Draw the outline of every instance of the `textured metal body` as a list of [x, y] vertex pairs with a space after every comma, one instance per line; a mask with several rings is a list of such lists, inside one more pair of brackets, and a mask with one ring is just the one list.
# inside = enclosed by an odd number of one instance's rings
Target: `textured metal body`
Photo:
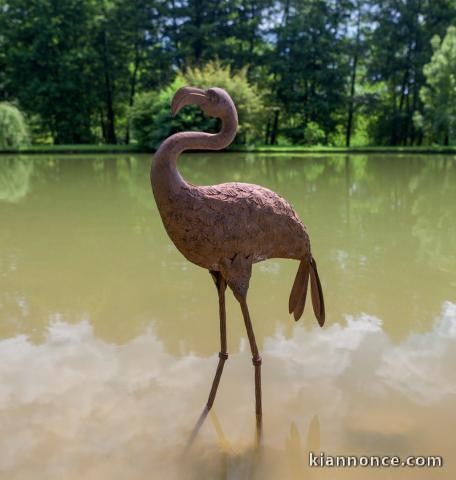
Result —
[[242, 183], [227, 183], [209, 186], [194, 186], [181, 177], [176, 165], [179, 155], [186, 150], [220, 150], [229, 145], [235, 137], [238, 125], [236, 108], [227, 92], [218, 88], [203, 90], [191, 87], [184, 87], [174, 94], [171, 112], [176, 113], [185, 105], [196, 102], [206, 114], [222, 119], [222, 127], [219, 133], [183, 132], [175, 134], [165, 140], [155, 154], [151, 170], [151, 182], [156, 203], [167, 233], [180, 252], [191, 262], [210, 271], [216, 285], [219, 297], [219, 307], [221, 346], [218, 366], [207, 404], [208, 409], [212, 406], [225, 362], [228, 357], [226, 338], [225, 289], [229, 285], [240, 304], [251, 349], [255, 375], [256, 415], [261, 417], [261, 360], [256, 343], [246, 299], [253, 263], [272, 258], [287, 258], [300, 260], [300, 264], [289, 299], [289, 311], [297, 320], [303, 312], [310, 279], [313, 309], [320, 325], [324, 323], [325, 314], [323, 296], [315, 262], [311, 256], [310, 241], [306, 229], [289, 203], [273, 191], [257, 185]]
[[296, 259], [300, 260], [310, 252], [310, 242], [305, 228], [290, 205], [281, 197], [272, 191], [256, 185], [240, 183], [228, 183], [218, 185], [197, 187], [186, 183], [160, 207], [160, 211], [166, 231], [180, 252], [190, 261], [204, 268], [219, 271], [221, 258], [234, 258], [238, 253], [251, 259], [252, 263], [275, 257]]

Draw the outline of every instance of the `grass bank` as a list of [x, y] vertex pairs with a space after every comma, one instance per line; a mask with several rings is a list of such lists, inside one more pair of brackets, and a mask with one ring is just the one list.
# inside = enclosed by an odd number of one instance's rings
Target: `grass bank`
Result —
[[342, 154], [363, 153], [384, 153], [407, 154], [456, 154], [456, 146], [411, 146], [407, 147], [399, 146], [374, 146], [352, 147], [334, 147], [316, 146], [312, 147], [294, 146], [274, 146], [266, 145], [264, 146], [235, 146], [229, 150], [232, 151], [262, 153], [306, 153], [310, 154], [325, 153], [338, 153]]
[[[353, 147], [348, 148], [342, 147], [333, 147], [315, 146], [311, 147], [295, 146], [281, 146], [259, 145], [257, 146], [233, 146], [225, 150], [230, 152], [271, 153], [330, 154], [360, 154], [375, 153], [408, 154], [456, 154], [456, 146], [415, 146], [411, 147], [395, 146], [383, 146], [379, 147], [375, 146]], [[131, 153], [151, 153], [150, 151], [144, 150], [133, 144], [134, 145], [35, 145], [14, 149], [0, 149], [0, 154], [79, 154], [83, 153], [90, 154]]]
[[83, 144], [79, 145], [34, 145], [13, 149], [0, 149], [0, 154], [78, 154], [83, 153], [92, 154], [115, 153], [137, 153], [142, 151], [137, 146], [133, 145], [96, 145]]

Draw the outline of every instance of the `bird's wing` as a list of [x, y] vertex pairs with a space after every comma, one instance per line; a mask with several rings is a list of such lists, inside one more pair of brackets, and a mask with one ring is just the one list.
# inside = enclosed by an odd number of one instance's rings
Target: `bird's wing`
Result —
[[261, 219], [276, 217], [282, 217], [291, 220], [292, 222], [302, 226], [302, 224], [293, 207], [282, 197], [273, 191], [259, 185], [242, 183], [226, 183], [222, 184], [204, 187], [200, 187], [209, 208], [216, 210], [225, 215], [234, 215], [239, 219], [242, 217], [251, 221], [261, 222]]

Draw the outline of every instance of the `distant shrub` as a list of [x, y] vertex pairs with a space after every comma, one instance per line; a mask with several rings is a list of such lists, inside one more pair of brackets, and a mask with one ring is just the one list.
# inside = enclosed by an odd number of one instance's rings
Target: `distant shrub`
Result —
[[6, 102], [0, 102], [0, 148], [14, 148], [29, 144], [29, 137], [27, 125], [23, 115], [18, 108], [11, 104]]
[[138, 144], [141, 148], [154, 149], [168, 136], [177, 131], [193, 127], [191, 118], [197, 114], [189, 115], [187, 108], [178, 116], [174, 118], [171, 116], [170, 107], [172, 97], [176, 90], [185, 84], [182, 78], [178, 77], [171, 85], [157, 92], [148, 92], [140, 94], [136, 99], [135, 104], [130, 113], [130, 119], [133, 135]]
[[325, 143], [325, 132], [317, 123], [313, 122], [308, 122], [304, 130], [303, 139], [304, 144], [309, 145], [320, 145]]
[[263, 104], [260, 96], [255, 87], [248, 82], [246, 69], [233, 73], [229, 67], [224, 67], [217, 61], [212, 61], [202, 68], [189, 68], [185, 74], [179, 73], [173, 83], [157, 92], [149, 92], [139, 95], [130, 113], [130, 119], [134, 137], [142, 148], [154, 149], [168, 136], [178, 131], [187, 130], [194, 130], [214, 132], [218, 129], [218, 121], [213, 118], [206, 117], [199, 108], [191, 106], [184, 108], [174, 119], [171, 115], [170, 106], [173, 95], [181, 87], [187, 85], [202, 88], [219, 87], [225, 89], [231, 96], [236, 105], [239, 117], [240, 126], [236, 140], [237, 143], [247, 143], [259, 137], [261, 133]]

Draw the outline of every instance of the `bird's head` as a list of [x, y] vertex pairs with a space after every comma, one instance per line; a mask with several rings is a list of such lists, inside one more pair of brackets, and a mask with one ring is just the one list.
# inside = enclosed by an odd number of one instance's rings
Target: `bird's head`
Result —
[[186, 86], [179, 89], [174, 95], [171, 106], [171, 112], [174, 117], [184, 106], [191, 104], [196, 104], [202, 109], [205, 114], [212, 117], [224, 118], [228, 115], [236, 114], [236, 119], [237, 117], [236, 110], [233, 102], [229, 94], [223, 89], [217, 87], [213, 87], [206, 90], [193, 87]]

